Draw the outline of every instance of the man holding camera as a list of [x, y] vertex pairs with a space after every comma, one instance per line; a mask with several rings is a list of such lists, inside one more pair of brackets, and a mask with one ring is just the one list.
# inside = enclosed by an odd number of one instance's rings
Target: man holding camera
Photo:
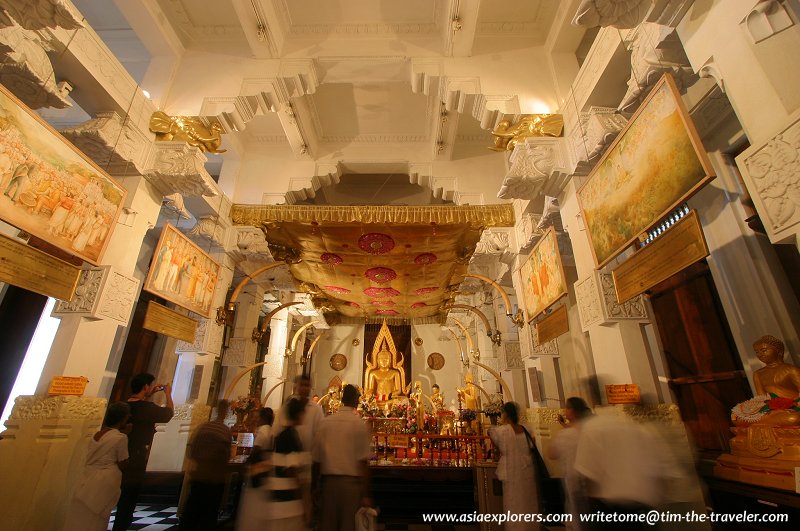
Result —
[[[142, 373], [133, 377], [130, 384], [132, 393], [128, 400], [131, 411], [131, 428], [128, 434], [129, 463], [122, 475], [121, 493], [117, 506], [113, 528], [114, 531], [126, 531], [133, 520], [136, 503], [145, 474], [149, 454], [155, 432], [155, 423], [167, 423], [175, 415], [170, 385], [154, 385], [155, 377], [148, 373]], [[164, 391], [167, 405], [161, 407], [149, 401], [150, 396], [159, 391]]]

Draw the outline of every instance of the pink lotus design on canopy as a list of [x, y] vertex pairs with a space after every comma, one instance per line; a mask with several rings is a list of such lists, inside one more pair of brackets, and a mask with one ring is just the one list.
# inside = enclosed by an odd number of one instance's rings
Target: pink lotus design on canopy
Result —
[[376, 300], [371, 302], [372, 305], [379, 306], [393, 306], [397, 303], [396, 302], [392, 300], [382, 300], [384, 301], [378, 300]]
[[432, 253], [424, 253], [419, 255], [414, 259], [414, 263], [418, 265], [424, 265], [431, 264], [437, 261], [437, 256]]
[[391, 309], [378, 309], [380, 310], [376, 310], [376, 314], [383, 315], [398, 315], [398, 311]]
[[324, 286], [324, 288], [323, 289], [332, 293], [340, 295], [345, 295], [350, 293], [351, 291], [349, 289], [337, 286]]
[[434, 292], [440, 289], [439, 287], [434, 286], [432, 287], [426, 287], [415, 290], [416, 295], [423, 295]]
[[323, 263], [331, 265], [338, 265], [343, 263], [343, 259], [339, 255], [332, 253], [323, 253], [320, 258]]
[[423, 302], [417, 302], [411, 305], [411, 309], [417, 309], [422, 308], [428, 306]]
[[369, 269], [364, 273], [365, 277], [372, 281], [377, 283], [382, 284], [389, 282], [395, 279], [397, 275], [395, 271], [389, 268], [383, 267], [375, 267]]
[[398, 296], [400, 292], [393, 288], [389, 287], [383, 288], [374, 287], [370, 287], [363, 290], [363, 292], [368, 296], [378, 298]]
[[395, 245], [394, 240], [388, 235], [380, 233], [368, 233], [361, 236], [358, 241], [359, 247], [364, 251], [370, 254], [383, 254], [387, 253], [393, 249]]

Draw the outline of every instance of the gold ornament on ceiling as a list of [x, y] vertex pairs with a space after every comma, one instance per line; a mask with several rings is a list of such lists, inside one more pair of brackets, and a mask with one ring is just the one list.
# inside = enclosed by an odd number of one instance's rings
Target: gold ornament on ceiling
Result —
[[346, 367], [347, 363], [347, 359], [345, 355], [340, 353], [338, 353], [331, 356], [330, 361], [330, 365], [333, 370], [340, 371]]
[[423, 344], [424, 343], [422, 338], [421, 337], [417, 337], [416, 339], [415, 337], [414, 344], [417, 346], [422, 346]]
[[[485, 226], [513, 226], [513, 211], [507, 208], [460, 206], [436, 207], [379, 207], [374, 216], [369, 215], [371, 207], [302, 207], [295, 205], [274, 205], [251, 207], [237, 205], [232, 216], [236, 221], [269, 225], [266, 235], [270, 250], [291, 249], [296, 262], [289, 265], [290, 272], [301, 284], [301, 290], [327, 298], [327, 305], [332, 305], [340, 315], [353, 318], [427, 318], [437, 315], [443, 302], [453, 297], [467, 270], [468, 263]], [[387, 222], [364, 222], [369, 217], [382, 217]]]
[[445, 364], [445, 360], [442, 354], [437, 352], [433, 352], [428, 356], [427, 361], [428, 366], [433, 370], [439, 370], [443, 368]]
[[218, 122], [194, 116], [170, 116], [162, 111], [157, 111], [152, 114], [149, 124], [150, 131], [156, 134], [156, 141], [183, 141], [205, 152], [214, 153], [223, 153], [227, 150], [220, 150], [222, 126]]
[[562, 135], [564, 125], [563, 116], [559, 114], [527, 114], [521, 116], [515, 123], [510, 120], [502, 120], [492, 132], [494, 144], [488, 148], [495, 151], [512, 151], [519, 143], [524, 143], [526, 138], [547, 136], [552, 137], [558, 137]]

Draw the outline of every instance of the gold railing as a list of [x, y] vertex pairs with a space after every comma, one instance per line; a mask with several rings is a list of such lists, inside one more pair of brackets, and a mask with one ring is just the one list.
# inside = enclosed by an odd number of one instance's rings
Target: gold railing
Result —
[[495, 462], [498, 457], [496, 448], [488, 436], [449, 435], [378, 433], [372, 433], [373, 458], [369, 464], [380, 466], [413, 466], [436, 467], [471, 467], [481, 463]]

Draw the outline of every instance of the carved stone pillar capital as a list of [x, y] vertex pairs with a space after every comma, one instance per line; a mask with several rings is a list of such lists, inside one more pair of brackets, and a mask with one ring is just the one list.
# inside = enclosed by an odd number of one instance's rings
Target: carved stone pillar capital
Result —
[[64, 0], [29, 0], [22, 2], [18, 0], [0, 0], [0, 9], [2, 9], [24, 28], [30, 30], [40, 30], [46, 28], [60, 27], [68, 30], [72, 30], [84, 27], [80, 15], [74, 8], [71, 3]]
[[115, 270], [110, 266], [101, 266], [83, 270], [80, 275], [79, 282], [73, 301], [59, 301], [51, 314], [55, 317], [61, 317], [73, 315], [96, 319], [109, 319], [117, 322], [123, 326], [127, 326], [133, 307], [138, 295], [139, 280], [122, 274]]
[[90, 158], [112, 175], [121, 176], [140, 175], [143, 171], [148, 148], [151, 142], [151, 136], [135, 128], [130, 121], [124, 120], [115, 112], [100, 112], [93, 119], [72, 128], [60, 132]]
[[573, 169], [570, 159], [570, 151], [565, 138], [535, 137], [526, 139], [525, 143], [517, 145], [509, 159], [511, 166], [497, 195], [499, 198], [531, 200], [543, 194], [557, 196], [566, 182]]
[[631, 76], [628, 82], [628, 89], [618, 108], [624, 112], [634, 112], [651, 88], [666, 73], [671, 73], [679, 90], [683, 91], [697, 81], [698, 77], [690, 65], [676, 30], [670, 27], [652, 23], [643, 23], [627, 34], [625, 40], [626, 46], [631, 52]]
[[193, 352], [199, 354], [208, 354], [216, 356], [220, 353], [223, 339], [224, 327], [216, 324], [213, 319], [197, 318], [198, 323], [195, 335], [195, 340], [192, 344], [185, 341], [178, 341], [176, 347], [176, 352]]
[[158, 142], [153, 143], [147, 158], [146, 169], [142, 174], [165, 196], [177, 193], [187, 196], [201, 196], [214, 197], [218, 195], [216, 184], [205, 169], [204, 164], [207, 160], [200, 150], [183, 142]]
[[574, 284], [582, 331], [586, 332], [592, 326], [622, 321], [650, 321], [644, 295], [640, 295], [621, 304], [617, 302], [613, 278], [611, 274], [594, 271], [592, 275], [584, 279], [578, 281]]
[[73, 87], [67, 82], [56, 83], [56, 77], [50, 60], [46, 52], [52, 49], [35, 31], [26, 30], [19, 26], [11, 26], [0, 29], [0, 82], [30, 108], [35, 109], [45, 107], [64, 108], [72, 106], [66, 97]]
[[600, 158], [606, 149], [613, 141], [621, 130], [627, 125], [628, 119], [627, 117], [619, 113], [617, 109], [608, 107], [600, 107], [592, 106], [587, 113], [582, 113], [581, 120], [581, 124], [585, 134], [584, 141], [587, 154], [586, 162], [594, 161]]
[[198, 217], [195, 225], [185, 233], [189, 236], [202, 247], [210, 244], [218, 250], [224, 249], [227, 238], [227, 231], [231, 228], [230, 221], [224, 217], [212, 215]]

